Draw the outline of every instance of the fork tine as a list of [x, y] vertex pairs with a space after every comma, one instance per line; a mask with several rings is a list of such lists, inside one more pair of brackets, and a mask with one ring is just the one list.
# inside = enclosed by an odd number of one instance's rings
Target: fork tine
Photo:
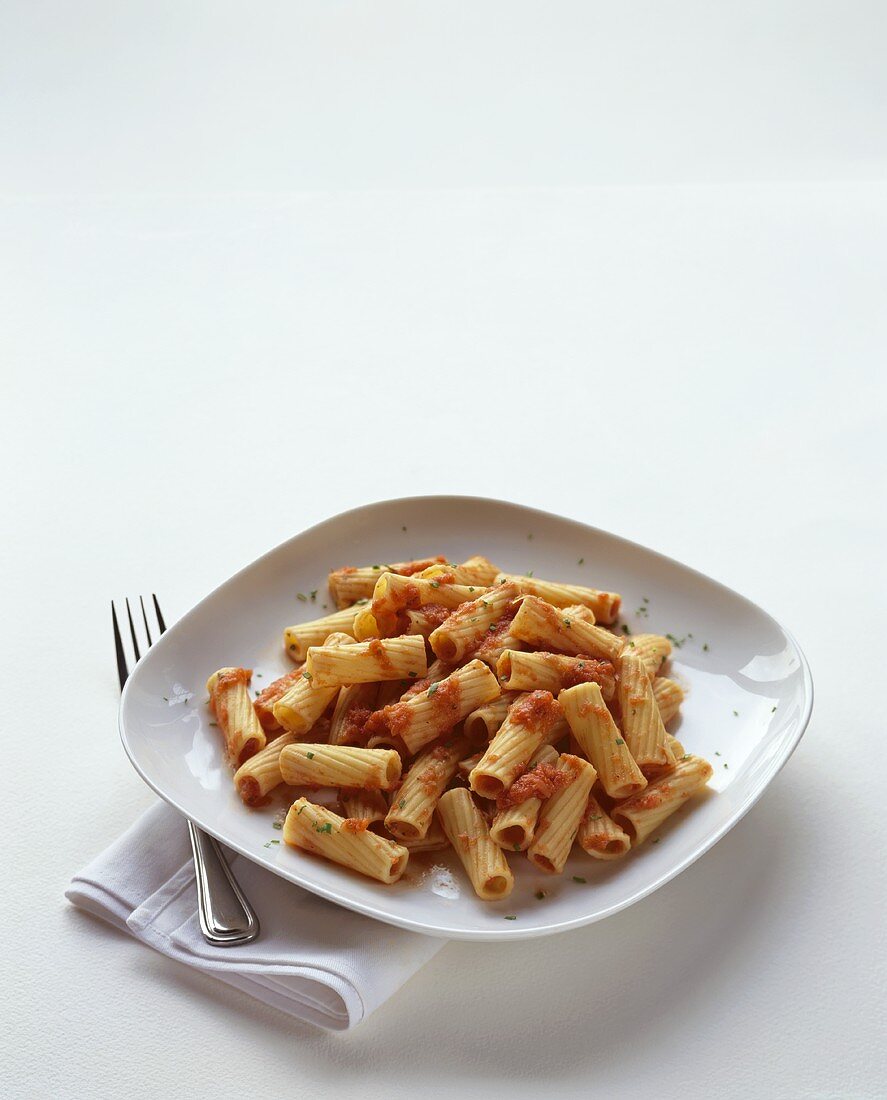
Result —
[[139, 597], [147, 639], [147, 645], [149, 649], [153, 643], [149, 626], [143, 597]]
[[122, 690], [127, 679], [128, 675], [127, 665], [117, 618], [116, 608], [112, 600], [112, 619], [119, 681], [121, 690]]
[[127, 596], [125, 601], [126, 605], [134, 653], [137, 662], [140, 658], [140, 652], [129, 601]]
[[166, 626], [156, 594], [152, 595], [155, 610], [156, 612], [159, 628], [161, 634], [166, 631]]

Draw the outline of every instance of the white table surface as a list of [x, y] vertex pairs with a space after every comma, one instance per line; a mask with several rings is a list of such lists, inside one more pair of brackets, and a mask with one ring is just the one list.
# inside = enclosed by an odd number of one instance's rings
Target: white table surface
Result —
[[[883, 1096], [887, 1090], [885, 1043], [884, 705], [887, 202], [883, 12], [874, 4], [630, 6], [489, 4], [447, 8], [390, 3], [268, 6], [254, 19], [239, 5], [9, 5], [0, 46], [13, 95], [4, 95], [0, 213], [5, 537], [0, 544], [5, 769], [2, 1011], [4, 1096], [243, 1096], [263, 1091], [392, 1099], [414, 1095], [571, 1096]], [[293, 1023], [210, 979], [190, 973], [65, 905], [66, 880], [152, 801], [118, 743], [108, 599], [156, 590], [172, 620], [238, 567], [311, 522], [371, 499], [431, 491], [505, 497], [583, 519], [664, 551], [753, 597], [795, 632], [811, 661], [818, 696], [809, 733], [763, 800], [713, 851], [667, 887], [616, 918], [564, 936], [510, 946], [452, 945], [354, 1033], [335, 1036]]]

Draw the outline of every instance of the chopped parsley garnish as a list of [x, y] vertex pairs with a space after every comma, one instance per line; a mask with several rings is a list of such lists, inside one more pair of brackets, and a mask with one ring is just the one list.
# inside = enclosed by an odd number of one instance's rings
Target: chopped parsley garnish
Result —
[[488, 628], [488, 632], [492, 633], [495, 632], [496, 628], [496, 624], [490, 624]]
[[316, 831], [321, 834], [332, 834], [332, 824], [328, 822], [321, 826], [316, 828]]
[[375, 564], [371, 566], [373, 570], [380, 570], [381, 566], [379, 564]]
[[430, 685], [427, 692], [427, 696], [429, 697], [433, 695], [437, 692], [438, 688], [438, 683], [433, 683], [435, 684]]
[[739, 713], [738, 710], [733, 709], [733, 715], [737, 717]]
[[533, 538], [533, 534], [532, 533], [528, 533], [527, 535], [527, 539], [530, 540], [534, 539]]
[[265, 848], [269, 848], [274, 845], [279, 845], [280, 841], [275, 839], [267, 842], [264, 845]]
[[469, 592], [473, 592], [475, 591], [475, 587], [473, 586], [469, 586], [468, 590]]
[[707, 652], [709, 651], [709, 647], [708, 643], [704, 643], [702, 647], [703, 651]]
[[692, 754], [686, 753], [680, 758], [681, 761], [685, 761], [691, 759], [691, 755]]
[[518, 852], [522, 850], [520, 844], [516, 843], [513, 846], [514, 851]]
[[400, 809], [404, 809], [406, 804], [405, 799], [404, 799], [400, 799], [398, 805]]
[[312, 590], [309, 594], [310, 600], [313, 601], [311, 602], [316, 601], [317, 594], [317, 590]]
[[715, 753], [716, 756], [721, 756], [721, 754], [720, 752], [716, 750]]
[[431, 581], [431, 586], [434, 588], [439, 588], [440, 586], [440, 582], [436, 580]]
[[658, 843], [661, 838], [660, 837], [656, 837], [651, 840], [652, 845]]
[[309, 681], [313, 679], [313, 674], [312, 674], [308, 672], [303, 672], [302, 676], [307, 680], [309, 680]]
[[584, 564], [584, 557], [580, 557], [578, 560], [577, 564], [581, 566], [582, 565]]
[[631, 633], [629, 626], [624, 622], [621, 626], [622, 632], [626, 635], [630, 635]]
[[547, 896], [544, 890], [539, 890], [534, 893], [537, 900], [543, 900]]
[[404, 525], [402, 525], [402, 531], [405, 532], [407, 531], [407, 527]]
[[408, 676], [411, 677], [415, 678], [417, 676], [417, 672], [413, 670], [409, 670], [411, 671], [408, 671]]
[[211, 727], [217, 727], [218, 725], [218, 723], [214, 722], [210, 722], [209, 725]]
[[300, 592], [296, 594], [296, 598], [301, 602], [307, 602], [308, 598], [304, 593]]
[[773, 713], [777, 710], [777, 706], [773, 706], [771, 710], [771, 713]]
[[529, 569], [525, 575], [531, 579], [534, 575], [534, 570], [530, 570]]
[[311, 760], [312, 759], [313, 759], [315, 755], [313, 752], [310, 751], [306, 753], [307, 759]]
[[623, 738], [617, 738], [615, 743], [620, 746], [625, 744], [625, 742]]
[[571, 620], [567, 619], [563, 619], [563, 623], [566, 628], [570, 628], [571, 624]]
[[587, 880], [583, 877], [574, 875], [572, 877], [572, 881], [579, 884], [586, 884]]
[[723, 765], [724, 768], [727, 769], [728, 769], [728, 764], [725, 762]]
[[167, 697], [162, 697], [164, 702], [165, 701], [167, 702], [169, 701]]
[[282, 823], [276, 820], [273, 824], [273, 828], [276, 830], [281, 830], [282, 828]]
[[517, 919], [515, 915], [509, 915], [504, 917], [504, 919], [509, 920], [515, 920]]

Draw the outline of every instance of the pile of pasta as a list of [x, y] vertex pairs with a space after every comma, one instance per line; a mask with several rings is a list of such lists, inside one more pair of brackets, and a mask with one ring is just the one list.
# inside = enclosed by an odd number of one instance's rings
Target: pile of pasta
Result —
[[617, 860], [641, 843], [711, 778], [711, 765], [686, 751], [666, 728], [679, 712], [683, 689], [661, 673], [672, 649], [668, 639], [654, 634], [624, 635], [614, 629], [622, 599], [615, 593], [504, 573], [481, 555], [456, 565], [440, 557], [393, 564], [341, 568], [328, 576], [336, 613], [285, 629], [283, 645], [296, 667], [251, 699], [249, 669], [223, 667], [208, 680], [210, 702], [225, 740], [239, 795], [249, 807], [267, 804], [270, 792], [284, 784], [313, 791], [335, 788], [339, 802], [325, 805], [304, 796], [294, 799], [283, 825], [283, 841], [389, 884], [402, 877], [411, 852], [454, 848], [478, 897], [488, 901], [507, 897], [515, 884], [508, 856], [522, 852], [541, 872], [560, 874], [575, 844], [592, 859]]

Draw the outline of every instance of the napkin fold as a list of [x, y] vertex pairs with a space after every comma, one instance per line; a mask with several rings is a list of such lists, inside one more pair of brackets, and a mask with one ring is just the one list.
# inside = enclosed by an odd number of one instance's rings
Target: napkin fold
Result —
[[221, 949], [205, 942], [199, 929], [194, 871], [186, 825], [180, 814], [164, 803], [157, 803], [137, 819], [127, 831], [73, 878], [65, 896], [76, 906], [95, 915], [164, 954], [208, 974], [297, 1019], [332, 1030], [347, 1030], [357, 1025], [386, 1000], [443, 947], [446, 941], [395, 928], [325, 901], [227, 849], [226, 857], [259, 916], [262, 931], [254, 943]]

